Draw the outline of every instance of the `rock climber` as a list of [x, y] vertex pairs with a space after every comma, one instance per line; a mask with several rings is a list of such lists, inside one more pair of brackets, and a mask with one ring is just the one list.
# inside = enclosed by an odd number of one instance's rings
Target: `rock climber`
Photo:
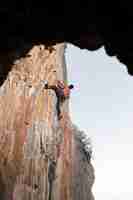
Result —
[[43, 81], [44, 87], [46, 89], [51, 89], [55, 91], [57, 98], [57, 102], [56, 107], [57, 111], [58, 119], [61, 119], [62, 118], [61, 114], [61, 110], [60, 109], [61, 105], [64, 101], [70, 97], [70, 90], [74, 88], [74, 86], [72, 84], [68, 85], [64, 84], [64, 82], [58, 80], [57, 83], [58, 84], [53, 85], [49, 85], [47, 81]]

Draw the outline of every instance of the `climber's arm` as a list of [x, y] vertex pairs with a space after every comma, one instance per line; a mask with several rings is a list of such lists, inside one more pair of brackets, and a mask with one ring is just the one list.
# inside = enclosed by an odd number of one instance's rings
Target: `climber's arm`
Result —
[[57, 90], [57, 87], [54, 85], [49, 85], [45, 88], [47, 89], [51, 89], [55, 91]]
[[41, 81], [44, 87], [44, 89], [49, 89], [56, 90], [57, 88], [57, 86], [55, 85], [49, 85], [48, 82], [49, 81], [43, 80]]

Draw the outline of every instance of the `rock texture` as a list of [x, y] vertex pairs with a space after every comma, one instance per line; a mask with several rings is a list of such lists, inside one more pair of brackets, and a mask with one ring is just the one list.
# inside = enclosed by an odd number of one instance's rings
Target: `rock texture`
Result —
[[117, 0], [110, 0], [112, 1], [102, 0], [103, 1], [95, 0], [91, 1], [85, 0], [60, 0], [52, 2], [50, 1], [45, 1], [21, 0], [23, 1], [14, 0], [10, 1], [6, 0], [1, 0], [0, 3], [0, 51], [6, 51], [20, 47], [23, 47], [23, 44], [27, 42], [33, 45], [38, 44], [44, 44], [53, 42], [57, 43], [65, 41], [72, 43], [76, 45], [81, 48], [85, 48], [89, 50], [95, 50], [103, 46], [104, 46], [108, 55], [117, 57], [119, 61], [127, 65], [129, 73], [133, 74], [133, 28], [133, 15], [132, 8], [130, 0], [123, 1]]
[[[94, 180], [94, 172], [90, 160], [90, 155], [91, 151], [86, 150], [85, 143], [82, 139], [83, 133], [77, 130], [70, 120], [69, 113], [69, 104], [68, 100], [62, 104], [61, 109], [63, 116], [60, 121], [58, 120], [56, 107], [57, 98], [53, 90], [48, 89], [44, 89], [43, 85], [41, 81], [46, 80], [51, 84], [55, 84], [57, 79], [67, 82], [67, 74], [64, 56], [65, 44], [62, 43], [52, 47], [52, 49], [46, 49], [44, 45], [39, 45], [35, 46], [27, 53], [25, 57], [16, 60], [10, 67], [10, 71], [6, 79], [0, 89], [0, 172], [0, 199], [3, 200], [81, 200], [93, 200], [93, 196], [91, 190]], [[2, 56], [0, 60], [1, 65], [1, 69], [5, 69], [9, 64]], [[17, 49], [6, 56], [10, 59], [10, 58], [17, 55], [20, 50]]]

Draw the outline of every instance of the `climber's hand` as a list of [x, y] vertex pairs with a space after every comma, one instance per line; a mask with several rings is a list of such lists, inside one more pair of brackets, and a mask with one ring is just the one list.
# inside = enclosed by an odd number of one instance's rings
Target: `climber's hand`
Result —
[[41, 80], [41, 84], [42, 83], [44, 88], [48, 88], [48, 81], [44, 80]]

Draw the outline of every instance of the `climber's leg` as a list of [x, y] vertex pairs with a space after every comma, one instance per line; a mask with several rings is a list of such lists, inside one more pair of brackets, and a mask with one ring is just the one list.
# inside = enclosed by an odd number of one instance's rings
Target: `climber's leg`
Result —
[[57, 102], [56, 106], [58, 119], [59, 121], [63, 116], [61, 109], [63, 102], [64, 102], [62, 97], [58, 96], [57, 98]]
[[56, 104], [57, 116], [59, 120], [61, 116], [60, 103], [60, 97], [57, 97], [57, 102]]

